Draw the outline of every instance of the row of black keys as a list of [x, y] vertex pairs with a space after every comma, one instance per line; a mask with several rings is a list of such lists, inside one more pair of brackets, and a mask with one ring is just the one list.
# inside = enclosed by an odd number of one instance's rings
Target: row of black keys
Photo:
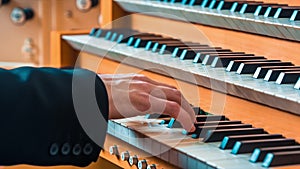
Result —
[[[269, 134], [261, 128], [255, 128], [250, 124], [244, 124], [240, 121], [231, 121], [223, 115], [211, 115], [198, 107], [194, 107], [195, 112], [197, 121], [195, 124], [196, 128], [197, 128], [195, 132], [191, 133], [184, 133], [190, 135], [194, 138], [202, 138], [204, 142], [217, 142], [221, 141], [220, 149], [232, 149], [231, 153], [236, 154], [253, 153], [250, 157], [249, 161], [254, 162], [264, 162], [261, 164], [265, 167], [269, 167], [285, 165], [300, 164], [300, 145], [294, 139], [290, 139], [286, 138], [280, 134]], [[145, 117], [148, 118], [158, 118], [163, 119], [163, 124], [167, 124], [167, 127], [172, 128], [179, 127], [177, 128], [182, 128], [180, 124], [172, 118], [164, 115], [150, 114]]]
[[205, 8], [223, 10], [229, 10], [232, 12], [238, 12], [242, 14], [250, 13], [255, 15], [256, 16], [260, 16], [278, 18], [289, 18], [291, 22], [292, 21], [295, 21], [300, 20], [300, 6], [289, 6], [286, 4], [269, 3], [265, 3], [261, 1], [255, 1], [235, 0], [159, 0], [157, 1], [165, 2], [173, 4], [174, 3], [180, 3], [183, 5], [196, 6], [200, 6]]
[[[102, 37], [108, 40], [115, 41], [119, 43], [127, 43], [128, 46], [132, 46], [136, 48], [143, 48], [148, 51], [157, 52], [160, 54], [170, 54], [174, 57], [178, 57], [182, 60], [193, 60], [194, 63], [200, 63], [204, 65], [210, 65], [213, 67], [222, 67], [226, 68], [226, 71], [235, 71], [239, 74], [253, 74], [253, 78], [263, 78], [267, 81], [274, 81], [278, 84], [295, 84], [298, 82], [300, 75], [300, 66], [296, 66], [290, 62], [283, 62], [279, 60], [269, 60], [262, 56], [256, 56], [253, 54], [247, 54], [243, 52], [233, 52], [229, 49], [224, 49], [220, 47], [210, 47], [209, 45], [191, 42], [183, 42], [178, 39], [174, 39], [169, 37], [163, 37], [159, 35], [148, 33], [140, 33], [136, 31], [128, 29], [110, 29], [108, 30], [95, 28], [91, 30], [90, 35], [96, 37]], [[299, 85], [294, 87], [299, 89]]]

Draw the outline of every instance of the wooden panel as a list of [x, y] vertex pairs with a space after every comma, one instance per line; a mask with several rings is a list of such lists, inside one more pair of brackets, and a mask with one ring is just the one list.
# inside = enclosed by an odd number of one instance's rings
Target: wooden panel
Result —
[[291, 6], [296, 6], [300, 5], [300, 1], [294, 0], [263, 0], [263, 2], [272, 3], [288, 4]]
[[159, 18], [145, 15], [134, 14], [130, 16], [132, 21], [132, 27], [143, 32], [154, 32], [162, 34], [168, 35], [189, 41], [202, 42], [200, 43], [210, 44], [214, 46], [220, 46], [224, 48], [229, 48], [235, 51], [243, 51], [249, 53], [253, 53], [259, 56], [265, 56], [269, 58], [274, 58], [279, 59], [285, 61], [291, 61], [296, 64], [300, 66], [300, 55], [298, 51], [300, 48], [300, 43], [289, 41], [268, 37], [240, 32], [228, 30], [206, 26], [198, 25], [194, 25], [190, 23], [185, 23], [177, 21]]
[[112, 25], [113, 21], [128, 14], [128, 13], [123, 10], [119, 5], [112, 0], [104, 0], [106, 1], [101, 1], [100, 12], [101, 10], [101, 27], [110, 28]]
[[48, 65], [45, 64], [44, 66], [60, 67], [65, 66], [73, 66], [77, 58], [78, 52], [79, 51], [76, 51], [71, 47], [65, 41], [61, 40], [61, 36], [65, 35], [76, 34], [86, 34], [91, 30], [78, 30], [74, 31], [52, 31], [51, 34], [51, 39], [50, 64]]

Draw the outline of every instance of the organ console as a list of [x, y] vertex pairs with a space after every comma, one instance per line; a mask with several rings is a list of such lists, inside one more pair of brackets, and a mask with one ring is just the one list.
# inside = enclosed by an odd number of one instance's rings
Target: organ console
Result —
[[100, 27], [95, 27], [87, 31], [52, 32], [51, 64], [55, 66], [78, 66], [102, 73], [139, 73], [144, 74], [152, 78], [178, 87], [193, 106], [197, 119], [195, 132], [189, 133], [183, 130], [181, 126], [175, 119], [159, 115], [155, 117], [151, 115], [113, 120], [109, 121], [107, 138], [104, 148], [100, 155], [98, 162], [88, 167], [93, 168], [109, 165], [107, 168], [127, 168], [152, 169], [159, 168], [216, 169], [236, 169], [245, 168], [249, 169], [268, 168], [293, 169], [300, 168], [300, 137], [299, 133], [300, 121], [299, 111], [300, 101], [300, 61], [299, 57], [300, 37], [300, 6], [300, 1], [284, 0], [280, 1], [272, 0], [252, 1], [240, 0], [107, 0], [100, 3], [102, 23]]

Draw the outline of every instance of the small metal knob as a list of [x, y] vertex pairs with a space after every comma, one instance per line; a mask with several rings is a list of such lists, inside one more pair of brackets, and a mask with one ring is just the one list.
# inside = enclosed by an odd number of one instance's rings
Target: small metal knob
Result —
[[99, 1], [98, 3], [98, 0], [76, 0], [76, 6], [80, 11], [85, 12], [89, 11], [89, 10], [98, 5]]
[[131, 166], [139, 164], [138, 163], [138, 158], [135, 154], [134, 156], [130, 156], [129, 161], [129, 163]]
[[117, 155], [115, 156], [119, 155], [118, 149], [117, 145], [114, 145], [109, 148], [109, 153], [112, 155]]
[[130, 155], [128, 151], [124, 151], [126, 152], [122, 152], [121, 155], [121, 160], [124, 161], [128, 161], [130, 157]]
[[143, 160], [138, 161], [138, 169], [147, 169], [147, 161], [145, 159]]
[[3, 5], [7, 4], [11, 1], [9, 0], [0, 0], [0, 7]]
[[152, 165], [148, 165], [147, 168], [148, 169], [156, 169], [156, 165], [154, 164], [150, 164]]
[[13, 9], [10, 15], [10, 17], [13, 23], [18, 24], [16, 25], [21, 25], [25, 23], [27, 21], [33, 18], [34, 17], [34, 13], [32, 9], [30, 8], [23, 8], [25, 9], [17, 7]]

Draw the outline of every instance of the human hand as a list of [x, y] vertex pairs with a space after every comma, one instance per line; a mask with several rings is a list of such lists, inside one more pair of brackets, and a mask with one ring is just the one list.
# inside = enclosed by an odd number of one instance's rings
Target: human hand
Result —
[[169, 85], [165, 84], [152, 80], [147, 77], [143, 75], [137, 74], [98, 74], [105, 84], [107, 91], [109, 99], [109, 119], [117, 118], [130, 117], [140, 115], [144, 115], [150, 113], [166, 114], [177, 119], [182, 125], [184, 129], [191, 132], [195, 130], [194, 124], [195, 120], [195, 114], [193, 110], [188, 102], [184, 97], [181, 92], [174, 87]]

